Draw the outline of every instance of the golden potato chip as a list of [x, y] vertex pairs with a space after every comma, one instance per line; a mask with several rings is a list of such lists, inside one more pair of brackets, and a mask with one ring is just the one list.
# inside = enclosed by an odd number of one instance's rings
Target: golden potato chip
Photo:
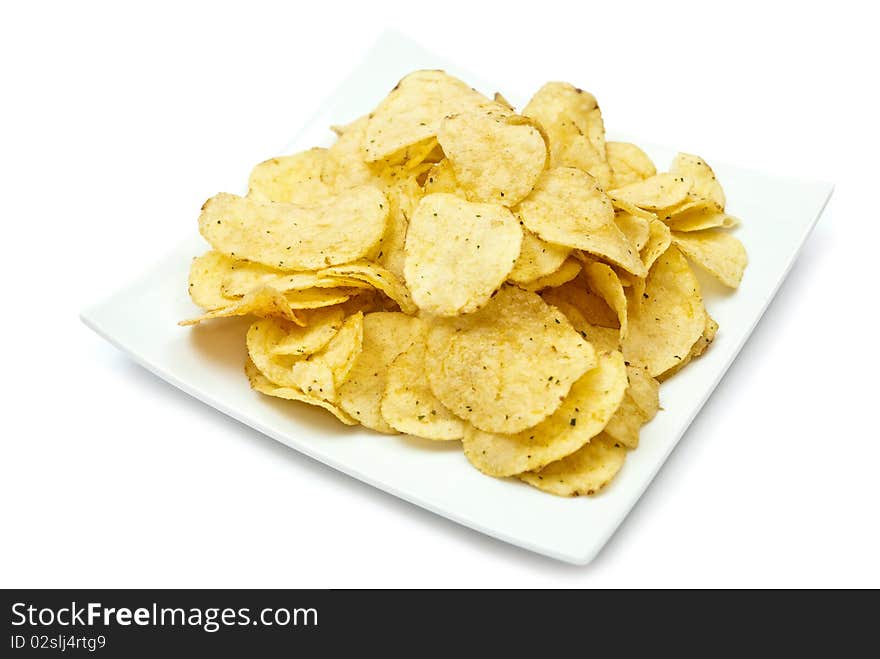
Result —
[[363, 347], [363, 313], [358, 313], [346, 318], [342, 326], [325, 347], [301, 360], [293, 362], [291, 373], [292, 379], [303, 392], [331, 402], [337, 401], [337, 390], [349, 375], [351, 370]]
[[593, 261], [585, 264], [583, 270], [587, 282], [592, 291], [602, 298], [617, 315], [619, 326], [619, 341], [625, 341], [628, 332], [627, 321], [627, 299], [619, 277], [611, 267], [605, 264]]
[[581, 263], [576, 258], [568, 258], [558, 270], [554, 272], [534, 280], [526, 284], [518, 284], [521, 288], [531, 291], [538, 291], [550, 287], [558, 287], [574, 279], [580, 272], [582, 268]]
[[515, 434], [500, 434], [484, 432], [471, 426], [466, 426], [463, 441], [465, 456], [477, 469], [491, 476], [506, 477], [537, 469], [576, 451], [602, 431], [621, 403], [626, 385], [626, 374], [622, 355], [617, 351], [600, 355], [597, 366], [575, 381], [561, 405], [555, 412], [538, 424]]
[[509, 210], [502, 206], [469, 202], [447, 193], [438, 193], [423, 197], [412, 218], [406, 240], [405, 280], [416, 306], [429, 313], [446, 316], [472, 312], [487, 303], [493, 292], [499, 288], [511, 271], [520, 251], [522, 232], [518, 222]]
[[662, 221], [654, 220], [649, 223], [649, 235], [647, 243], [641, 251], [641, 258], [648, 269], [650, 269], [659, 257], [667, 251], [672, 241], [671, 233], [668, 227]]
[[[263, 286], [270, 287], [282, 293], [316, 292], [316, 289], [363, 288], [371, 288], [368, 284], [341, 278], [322, 277], [314, 272], [287, 273], [259, 264], [238, 261], [223, 278], [221, 288], [223, 294], [231, 298], [240, 297], [257, 287]], [[324, 290], [318, 298], [328, 295], [337, 295], [337, 292]]]
[[386, 159], [405, 148], [437, 135], [440, 124], [444, 117], [452, 113], [464, 111], [490, 101], [484, 96], [456, 78], [438, 70], [425, 70], [414, 72], [404, 77], [371, 114], [367, 125], [364, 143], [365, 159], [370, 162]]
[[554, 167], [572, 167], [580, 169], [596, 178], [603, 188], [611, 183], [611, 169], [606, 160], [605, 132], [601, 112], [595, 98], [587, 92], [563, 82], [548, 82], [536, 93], [523, 110], [522, 114], [535, 120], [542, 126], [549, 140], [550, 164]]
[[736, 227], [739, 223], [738, 219], [726, 213], [712, 210], [700, 210], [693, 212], [687, 212], [669, 217], [663, 219], [673, 231], [689, 232], [715, 228], [723, 228], [727, 229]]
[[342, 326], [345, 314], [341, 307], [330, 307], [314, 310], [306, 310], [299, 313], [306, 324], [304, 327], [295, 326], [288, 328], [286, 335], [274, 344], [269, 351], [272, 356], [289, 356], [300, 357], [314, 353], [326, 346]]
[[650, 232], [650, 222], [643, 217], [626, 212], [617, 212], [614, 219], [617, 226], [626, 237], [637, 252], [640, 252], [647, 242]]
[[712, 169], [703, 159], [695, 155], [684, 153], [678, 153], [670, 167], [669, 173], [674, 176], [686, 178], [692, 182], [691, 193], [698, 197], [707, 198], [716, 204], [720, 210], [724, 209], [726, 202], [725, 194]]
[[620, 406], [617, 410], [604, 429], [604, 433], [629, 450], [638, 448], [641, 428], [647, 420], [644, 414], [627, 392], [624, 396]]
[[535, 472], [529, 472], [519, 475], [522, 480], [539, 489], [560, 496], [595, 495], [615, 477], [622, 467], [626, 457], [626, 449], [606, 434], [602, 433], [578, 451]]
[[424, 194], [443, 193], [455, 194], [461, 196], [465, 195], [456, 178], [451, 164], [449, 160], [445, 158], [437, 163], [428, 171], [424, 186]]
[[612, 171], [612, 181], [611, 186], [617, 188], [646, 179], [656, 174], [656, 169], [650, 158], [644, 151], [634, 144], [623, 142], [608, 141], [606, 145], [606, 157]]
[[253, 323], [248, 329], [246, 343], [250, 359], [264, 376], [276, 385], [281, 386], [299, 388], [299, 383], [293, 376], [293, 365], [300, 356], [286, 356], [274, 354], [274, 348], [283, 341], [294, 328], [292, 324], [280, 318], [264, 318]]
[[398, 312], [376, 312], [365, 315], [363, 321], [363, 347], [344, 383], [337, 388], [339, 403], [345, 412], [365, 426], [377, 431], [391, 434], [397, 432], [381, 416], [381, 403], [385, 390], [387, 373], [390, 365], [398, 355], [409, 349], [415, 340], [424, 333], [424, 321]]
[[[644, 220], [647, 222], [658, 218], [657, 214], [651, 211], [639, 207], [623, 199], [611, 197], [609, 197], [617, 215], [628, 214]], [[670, 210], [663, 211], [668, 214]]]
[[350, 280], [354, 283], [366, 283], [381, 291], [398, 304], [403, 312], [411, 315], [416, 313], [417, 308], [413, 302], [409, 292], [404, 283], [393, 273], [369, 261], [359, 261], [329, 268], [319, 271], [319, 276], [343, 280]]
[[565, 302], [573, 305], [590, 324], [617, 329], [619, 328], [619, 322], [616, 314], [603, 299], [595, 295], [588, 290], [588, 284], [583, 273], [578, 278], [559, 287], [542, 291], [541, 295], [546, 302], [558, 307], [560, 302]]
[[514, 433], [537, 424], [557, 409], [573, 383], [596, 364], [595, 353], [591, 345], [581, 338], [561, 312], [545, 303], [537, 294], [505, 285], [485, 307], [470, 315], [444, 319], [433, 325], [429, 333], [426, 363], [431, 389], [441, 402], [454, 413], [479, 429], [489, 432]]
[[568, 167], [558, 167], [544, 171], [532, 192], [517, 208], [517, 212], [526, 227], [544, 240], [557, 244], [579, 249], [613, 263], [638, 276], [645, 276], [646, 270], [637, 253], [614, 221], [614, 210], [609, 200], [593, 177], [580, 170]]
[[438, 134], [438, 140], [452, 167], [455, 178], [470, 200], [485, 203], [494, 203], [509, 207], [518, 204], [531, 190], [547, 163], [547, 147], [541, 134], [526, 118], [514, 114], [497, 105], [490, 105], [448, 116], [442, 121]]
[[632, 183], [622, 187], [611, 190], [609, 194], [613, 199], [631, 204], [638, 207], [649, 210], [658, 210], [668, 208], [680, 203], [686, 199], [692, 183], [688, 178], [667, 173], [660, 173], [643, 180]]
[[346, 126], [339, 138], [328, 150], [328, 157], [324, 167], [323, 176], [323, 181], [335, 191], [340, 191], [349, 188], [366, 184], [374, 184], [375, 175], [364, 159], [363, 145], [369, 118], [365, 115]]
[[412, 174], [398, 168], [388, 168], [380, 179], [389, 203], [389, 216], [387, 228], [377, 248], [376, 260], [388, 270], [402, 279], [405, 259], [405, 242], [409, 221], [422, 195], [422, 190]]
[[706, 317], [698, 282], [686, 260], [676, 247], [672, 246], [656, 261], [647, 278], [644, 296], [638, 308], [630, 310], [628, 337], [623, 343], [623, 354], [629, 363], [646, 367], [650, 376], [657, 377], [675, 366], [687, 356], [691, 348], [702, 334]]
[[249, 359], [245, 366], [245, 371], [252, 388], [262, 394], [283, 399], [297, 401], [322, 408], [328, 411], [344, 424], [350, 426], [357, 425], [357, 422], [334, 404], [304, 393], [298, 389], [286, 387], [280, 387], [269, 381]]
[[229, 306], [235, 302], [223, 294], [222, 283], [223, 279], [238, 262], [231, 257], [215, 251], [209, 251], [204, 255], [194, 258], [190, 268], [188, 292], [194, 303], [207, 311]]
[[344, 191], [322, 204], [308, 207], [270, 202], [260, 202], [226, 193], [219, 194], [205, 202], [199, 221], [200, 233], [215, 249], [228, 255], [287, 270], [309, 270], [347, 262], [361, 258], [377, 245], [385, 230], [388, 214], [388, 201], [376, 187], [363, 186]]
[[250, 174], [248, 197], [258, 201], [268, 201], [309, 205], [322, 202], [329, 198], [333, 191], [323, 180], [323, 174], [328, 155], [327, 149], [314, 148], [294, 155], [273, 158], [257, 165]]
[[645, 416], [645, 420], [649, 421], [654, 418], [659, 410], [659, 382], [649, 374], [645, 367], [627, 366], [628, 383], [627, 393]]
[[548, 299], [544, 298], [563, 313], [578, 333], [593, 346], [597, 353], [610, 352], [620, 349], [619, 330], [590, 324], [576, 306], [563, 298], [552, 296]]
[[232, 300], [230, 305], [216, 309], [197, 317], [178, 322], [182, 326], [194, 325], [203, 321], [219, 318], [250, 315], [265, 317], [280, 316], [300, 326], [305, 324], [296, 311], [291, 306], [284, 294], [270, 287], [260, 287], [251, 291], [243, 297], [236, 300]]
[[733, 288], [738, 288], [748, 262], [748, 258], [745, 248], [738, 239], [722, 230], [710, 229], [709, 230], [688, 232], [672, 232], [672, 242], [691, 260], [706, 270], [724, 285]]
[[410, 348], [396, 357], [387, 370], [385, 390], [381, 403], [381, 414], [383, 419], [397, 431], [419, 437], [435, 440], [459, 440], [464, 434], [465, 422], [454, 415], [438, 400], [429, 387], [425, 366], [425, 336], [421, 335], [414, 340]]
[[524, 229], [520, 253], [508, 277], [510, 281], [520, 284], [528, 284], [554, 273], [560, 269], [571, 252], [571, 248], [553, 244], [543, 240], [529, 230]]
[[659, 382], [665, 381], [688, 365], [694, 359], [701, 356], [713, 342], [719, 328], [719, 324], [706, 313], [706, 323], [702, 334], [685, 358], [681, 362], [658, 377]]

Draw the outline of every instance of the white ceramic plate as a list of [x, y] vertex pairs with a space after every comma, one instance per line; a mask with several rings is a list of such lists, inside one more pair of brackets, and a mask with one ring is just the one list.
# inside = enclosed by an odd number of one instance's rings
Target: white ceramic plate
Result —
[[[661, 387], [663, 411], [643, 430], [640, 449], [630, 454], [619, 476], [600, 496], [565, 499], [547, 495], [513, 479], [498, 480], [481, 475], [466, 462], [457, 443], [438, 443], [344, 427], [319, 409], [271, 399], [251, 391], [242, 371], [245, 354], [244, 334], [249, 321], [240, 319], [210, 322], [191, 330], [177, 326], [177, 321], [198, 313], [186, 294], [190, 259], [206, 250], [206, 245], [195, 233], [197, 208], [191, 214], [192, 236], [148, 272], [81, 315], [85, 323], [149, 370], [200, 400], [295, 449], [362, 481], [479, 531], [542, 554], [581, 565], [592, 560], [642, 494], [745, 343], [782, 282], [831, 194], [832, 185], [773, 177], [717, 162], [708, 154], [703, 154], [714, 167], [727, 192], [730, 212], [744, 220], [736, 235], [746, 244], [751, 259], [740, 290], [730, 294], [703, 277], [707, 306], [722, 328], [709, 352]], [[445, 68], [491, 94], [494, 88], [400, 36], [385, 35], [285, 152], [331, 142], [328, 126], [346, 122], [370, 110], [405, 72], [419, 68]], [[670, 149], [650, 148], [648, 153], [664, 168], [675, 153]], [[530, 90], [519, 90], [524, 96], [507, 96], [520, 108]]]

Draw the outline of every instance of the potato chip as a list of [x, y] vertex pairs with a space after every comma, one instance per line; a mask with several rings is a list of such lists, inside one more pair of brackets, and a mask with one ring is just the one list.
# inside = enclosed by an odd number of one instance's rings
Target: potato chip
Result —
[[593, 292], [600, 296], [617, 315], [619, 326], [619, 341], [625, 341], [628, 332], [627, 321], [627, 299], [619, 277], [611, 267], [603, 263], [595, 262], [589, 262], [584, 265], [583, 271], [587, 282]]
[[559, 408], [542, 422], [515, 434], [500, 434], [484, 432], [470, 426], [466, 427], [463, 442], [465, 456], [478, 469], [488, 475], [499, 477], [511, 476], [539, 468], [576, 451], [602, 431], [621, 403], [626, 385], [626, 374], [622, 355], [617, 351], [599, 356], [597, 365], [572, 384], [571, 389]]
[[[341, 278], [321, 277], [315, 272], [286, 273], [263, 265], [247, 262], [237, 261], [229, 272], [223, 277], [221, 288], [223, 294], [231, 298], [240, 297], [257, 287], [262, 286], [270, 287], [282, 293], [293, 293], [314, 291], [316, 289], [361, 288], [370, 288], [368, 284]], [[325, 295], [329, 291], [322, 291]]]
[[248, 197], [258, 201], [292, 203], [300, 205], [310, 205], [326, 201], [334, 191], [323, 181], [323, 173], [328, 157], [328, 149], [314, 148], [294, 155], [273, 158], [257, 165], [250, 174]]
[[689, 232], [672, 232], [672, 242], [691, 260], [706, 270], [725, 286], [736, 289], [739, 285], [748, 262], [748, 257], [745, 248], [739, 240], [725, 231], [714, 229]]
[[564, 82], [551, 82], [544, 85], [532, 98], [523, 110], [522, 115], [536, 120], [543, 128], [548, 138], [550, 153], [550, 164], [554, 167], [572, 167], [580, 169], [596, 178], [602, 187], [609, 186], [612, 177], [610, 165], [606, 162], [605, 132], [601, 112], [595, 98], [587, 92]]
[[701, 356], [708, 348], [714, 340], [719, 328], [719, 324], [706, 313], [706, 323], [703, 332], [686, 357], [681, 362], [658, 377], [658, 380], [662, 382], [678, 372], [686, 366], [694, 359]]
[[491, 101], [460, 80], [438, 70], [424, 70], [414, 72], [404, 77], [371, 114], [366, 129], [364, 148], [366, 161], [371, 162], [386, 159], [405, 148], [437, 135], [443, 117], [453, 113], [463, 111]]
[[363, 186], [347, 190], [322, 204], [310, 207], [258, 201], [226, 193], [219, 194], [205, 202], [199, 221], [200, 233], [215, 249], [228, 255], [287, 270], [309, 270], [347, 262], [361, 258], [377, 245], [385, 230], [388, 214], [388, 201], [376, 187]]
[[326, 346], [319, 351], [293, 363], [291, 371], [291, 378], [303, 392], [331, 402], [337, 401], [337, 390], [349, 375], [351, 370], [363, 347], [363, 313], [358, 313], [346, 318], [342, 326]]
[[539, 489], [560, 496], [595, 495], [611, 481], [621, 469], [626, 457], [626, 449], [606, 434], [602, 433], [576, 452], [535, 472], [529, 472], [519, 475], [522, 480]]
[[[658, 217], [656, 213], [639, 207], [623, 199], [611, 197], [609, 197], [617, 215], [624, 214], [628, 214], [644, 220], [648, 222]], [[669, 213], [670, 211], [667, 210], [663, 212]]]
[[630, 364], [646, 366], [649, 375], [657, 377], [676, 365], [686, 357], [691, 348], [703, 332], [706, 316], [701, 297], [699, 283], [681, 253], [673, 245], [656, 261], [647, 278], [645, 292], [639, 308], [630, 310], [628, 337], [623, 343], [623, 354]]
[[673, 231], [689, 232], [715, 228], [723, 228], [728, 229], [736, 227], [739, 223], [738, 219], [726, 213], [715, 210], [700, 210], [695, 212], [691, 211], [669, 217], [663, 219]]
[[527, 119], [494, 104], [447, 116], [440, 125], [438, 140], [452, 167], [456, 179], [471, 201], [498, 204], [509, 207], [517, 204], [530, 192], [547, 163], [547, 147], [541, 134]]
[[252, 388], [262, 394], [287, 400], [297, 401], [322, 408], [328, 411], [344, 424], [350, 426], [357, 425], [357, 422], [334, 404], [306, 394], [295, 388], [280, 387], [269, 381], [249, 359], [245, 366], [245, 371]]
[[716, 204], [720, 210], [724, 209], [726, 202], [725, 194], [712, 169], [701, 157], [685, 153], [678, 153], [670, 167], [669, 173], [674, 176], [686, 178], [692, 182], [691, 193], [698, 197], [709, 199]]
[[647, 242], [650, 232], [650, 222], [643, 217], [626, 212], [617, 212], [614, 219], [615, 223], [637, 252], [640, 252]]
[[659, 410], [659, 383], [655, 378], [651, 377], [645, 367], [627, 366], [628, 383], [627, 393], [642, 412], [647, 421], [653, 420]]
[[647, 243], [641, 251], [641, 257], [646, 267], [650, 269], [659, 257], [667, 251], [672, 241], [671, 233], [668, 227], [662, 222], [658, 220], [653, 220], [649, 225], [649, 235]]
[[574, 381], [595, 365], [596, 359], [592, 346], [581, 338], [561, 312], [545, 303], [537, 294], [505, 285], [485, 307], [470, 315], [445, 319], [433, 325], [429, 333], [426, 363], [431, 389], [441, 402], [454, 413], [479, 429], [489, 432], [514, 433], [537, 424], [557, 409]]
[[385, 390], [381, 403], [381, 414], [383, 419], [397, 431], [419, 437], [435, 440], [459, 440], [464, 434], [465, 423], [446, 408], [434, 395], [429, 386], [425, 366], [425, 336], [419, 336], [414, 341], [410, 348], [396, 357], [387, 370]]
[[399, 312], [376, 312], [365, 314], [363, 322], [363, 347], [345, 381], [338, 389], [339, 404], [344, 411], [363, 425], [377, 431], [391, 434], [397, 432], [381, 416], [381, 401], [385, 392], [387, 371], [398, 355], [409, 349], [415, 340], [425, 332], [423, 321]]
[[604, 433], [629, 450], [638, 448], [641, 428], [647, 420], [645, 415], [627, 392], [624, 396], [619, 408], [609, 421], [604, 429]]
[[389, 168], [388, 173], [381, 179], [386, 196], [389, 202], [389, 216], [387, 228], [377, 248], [376, 261], [402, 280], [405, 260], [405, 242], [409, 221], [422, 195], [422, 190], [413, 176], [397, 168]]
[[182, 326], [194, 325], [203, 321], [219, 318], [252, 315], [264, 317], [280, 316], [300, 326], [305, 324], [296, 310], [292, 308], [285, 295], [270, 287], [263, 287], [254, 289], [238, 300], [232, 300], [230, 305], [216, 309], [197, 317], [178, 322]]
[[424, 194], [443, 193], [447, 193], [465, 196], [464, 192], [457, 181], [451, 164], [448, 159], [444, 159], [437, 163], [428, 171], [424, 186]]
[[525, 284], [518, 284], [521, 288], [531, 291], [538, 291], [547, 288], [560, 286], [574, 279], [580, 272], [582, 268], [581, 263], [576, 258], [569, 258], [556, 271]]
[[365, 115], [346, 126], [339, 138], [328, 150], [328, 158], [323, 171], [323, 181], [337, 192], [349, 188], [366, 184], [374, 184], [375, 174], [364, 160], [363, 145], [369, 118]]
[[606, 145], [606, 157], [612, 171], [612, 187], [617, 188], [646, 179], [656, 174], [656, 168], [648, 155], [636, 145], [630, 143], [609, 141]]
[[270, 352], [271, 356], [287, 356], [300, 357], [312, 354], [323, 348], [335, 335], [341, 327], [344, 319], [344, 311], [338, 306], [300, 312], [302, 320], [306, 323], [305, 327], [293, 326], [288, 329], [286, 335], [271, 347]]
[[404, 282], [393, 273], [369, 261], [359, 261], [345, 265], [335, 266], [322, 270], [318, 274], [323, 277], [329, 277], [335, 280], [350, 281], [354, 283], [366, 283], [381, 291], [400, 306], [401, 311], [411, 315], [416, 313], [417, 309]]
[[188, 292], [194, 303], [208, 311], [232, 305], [234, 301], [222, 293], [222, 280], [231, 269], [235, 267], [236, 260], [219, 252], [209, 251], [204, 255], [194, 258], [190, 268]]
[[617, 329], [619, 328], [619, 321], [616, 314], [603, 299], [590, 292], [585, 277], [582, 275], [574, 280], [559, 287], [542, 291], [541, 295], [545, 301], [556, 306], [563, 302], [573, 305], [590, 324]]
[[529, 230], [524, 229], [520, 253], [508, 277], [509, 281], [521, 284], [528, 284], [558, 271], [562, 266], [571, 252], [571, 248], [553, 244], [543, 240]]
[[609, 194], [613, 199], [631, 204], [638, 207], [649, 210], [658, 210], [668, 208], [680, 203], [687, 198], [691, 185], [690, 179], [668, 173], [660, 173], [643, 180], [629, 184], [625, 186], [611, 190]]
[[646, 270], [638, 254], [614, 222], [614, 211], [609, 199], [603, 192], [594, 178], [580, 170], [568, 167], [557, 167], [544, 172], [532, 192], [516, 209], [525, 226], [544, 240], [557, 244], [579, 249], [611, 262], [638, 276], [645, 276]]
[[518, 222], [509, 210], [502, 206], [468, 202], [446, 192], [423, 197], [411, 220], [406, 242], [405, 281], [418, 308], [430, 313], [445, 316], [471, 312], [483, 306], [506, 279], [519, 255], [522, 235]]
[[266, 378], [276, 385], [287, 387], [299, 388], [299, 383], [293, 376], [293, 365], [300, 356], [283, 356], [274, 354], [274, 348], [280, 343], [285, 340], [289, 332], [294, 330], [294, 326], [285, 320], [277, 318], [265, 318], [254, 322], [248, 329], [246, 340], [249, 358]]

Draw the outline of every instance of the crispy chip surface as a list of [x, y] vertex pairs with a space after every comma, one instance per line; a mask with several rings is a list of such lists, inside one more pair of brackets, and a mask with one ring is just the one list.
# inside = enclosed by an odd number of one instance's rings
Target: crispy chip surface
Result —
[[451, 165], [456, 180], [472, 201], [498, 204], [509, 207], [517, 204], [529, 193], [546, 165], [548, 157], [547, 147], [539, 130], [528, 120], [497, 105], [492, 104], [449, 116], [442, 121], [438, 135], [439, 142]]
[[741, 281], [748, 262], [748, 257], [745, 248], [738, 239], [725, 231], [716, 229], [688, 232], [672, 232], [672, 242], [691, 260], [706, 270], [724, 285], [733, 288], [737, 288]]
[[646, 270], [638, 254], [615, 223], [612, 204], [595, 179], [581, 170], [568, 167], [555, 167], [544, 172], [530, 195], [515, 209], [525, 226], [545, 241], [582, 250], [609, 261], [638, 276], [644, 276]]
[[602, 433], [588, 444], [569, 456], [551, 464], [539, 471], [521, 474], [521, 479], [539, 489], [560, 496], [595, 495], [615, 477], [622, 467], [626, 457], [626, 449], [607, 434]]
[[363, 145], [366, 162], [372, 162], [387, 159], [402, 150], [419, 142], [436, 136], [443, 118], [450, 114], [463, 111], [491, 101], [459, 79], [437, 70], [424, 70], [414, 72], [404, 77], [372, 113], [367, 124]]
[[694, 196], [712, 201], [720, 211], [724, 209], [726, 202], [725, 194], [712, 169], [703, 159], [695, 155], [684, 153], [679, 153], [672, 162], [669, 172], [674, 176], [685, 177], [692, 182], [691, 192]]
[[248, 197], [260, 201], [291, 203], [302, 205], [309, 205], [322, 202], [329, 198], [334, 190], [324, 182], [324, 172], [328, 159], [328, 150], [323, 148], [315, 148], [293, 155], [277, 157], [263, 162], [254, 167], [250, 175]]
[[223, 294], [222, 281], [238, 262], [231, 257], [216, 251], [209, 251], [204, 255], [194, 258], [190, 268], [188, 292], [194, 303], [205, 310], [209, 311], [231, 305], [235, 301]]
[[466, 427], [463, 444], [466, 457], [477, 469], [489, 475], [500, 477], [515, 475], [542, 467], [575, 452], [603, 430], [621, 403], [627, 384], [626, 372], [622, 355], [617, 351], [600, 355], [596, 366], [572, 384], [571, 389], [559, 408], [541, 423], [515, 434], [500, 434], [483, 432], [471, 426]]
[[583, 90], [565, 82], [549, 82], [539, 89], [523, 110], [523, 115], [535, 119], [543, 128], [548, 137], [551, 165], [555, 167], [575, 167], [591, 174], [605, 188], [612, 180], [611, 168], [606, 160], [605, 130], [601, 112], [595, 97]]
[[656, 261], [647, 278], [645, 291], [641, 304], [630, 312], [628, 337], [623, 343], [623, 355], [632, 364], [646, 366], [649, 375], [656, 377], [675, 366], [687, 356], [691, 348], [702, 334], [706, 319], [698, 282], [682, 254], [673, 245]]
[[483, 306], [506, 279], [519, 255], [523, 232], [509, 209], [499, 205], [468, 202], [446, 192], [424, 196], [413, 215], [406, 240], [405, 280], [415, 304], [424, 311], [443, 316], [452, 316], [473, 311]]
[[270, 353], [276, 356], [303, 356], [311, 354], [323, 348], [341, 328], [344, 318], [344, 311], [339, 307], [330, 307], [314, 310], [302, 311], [300, 315], [305, 325], [304, 327], [292, 326], [287, 329], [286, 335], [271, 346]]
[[365, 426], [383, 433], [396, 433], [395, 429], [385, 421], [381, 414], [381, 402], [385, 391], [387, 370], [398, 355], [407, 350], [425, 331], [423, 321], [399, 312], [376, 312], [365, 314], [363, 322], [363, 347], [345, 381], [338, 389], [339, 404], [345, 412]]
[[612, 171], [612, 187], [617, 188], [646, 179], [656, 174], [656, 168], [648, 155], [641, 149], [633, 143], [609, 141], [606, 145], [606, 156]]
[[344, 424], [350, 426], [357, 425], [356, 421], [334, 404], [316, 397], [304, 393], [298, 389], [287, 387], [280, 387], [267, 379], [249, 359], [245, 366], [245, 372], [253, 389], [262, 394], [287, 400], [297, 401], [322, 408], [328, 411]]
[[455, 440], [463, 437], [466, 424], [446, 408], [434, 395], [430, 388], [425, 369], [426, 337], [420, 334], [409, 348], [396, 357], [387, 370], [385, 390], [381, 404], [381, 414], [383, 419], [397, 431], [432, 440]]
[[472, 314], [444, 320], [433, 325], [429, 333], [426, 363], [431, 389], [441, 402], [454, 413], [479, 429], [489, 432], [514, 433], [539, 423], [558, 408], [574, 381], [595, 365], [596, 357], [592, 346], [579, 335], [560, 311], [548, 305], [537, 294], [506, 285], [480, 310]]
[[645, 179], [612, 190], [608, 193], [613, 198], [647, 210], [658, 210], [668, 208], [680, 203], [686, 199], [691, 188], [691, 180], [683, 176], [677, 176], [670, 173], [660, 173]]
[[203, 321], [219, 318], [252, 315], [263, 317], [279, 316], [299, 325], [305, 324], [296, 310], [291, 305], [284, 294], [268, 286], [263, 286], [253, 290], [241, 298], [231, 301], [230, 305], [215, 309], [197, 317], [178, 322], [182, 326], [194, 325]]
[[527, 284], [558, 271], [571, 253], [571, 248], [550, 243], [540, 238], [528, 229], [524, 229], [520, 253], [509, 276], [509, 280], [516, 283]]
[[345, 381], [361, 351], [363, 344], [363, 313], [357, 313], [345, 319], [341, 327], [324, 348], [300, 360], [293, 363], [291, 374], [293, 380], [304, 393], [332, 402], [337, 400], [337, 388]]
[[199, 219], [200, 233], [215, 249], [231, 256], [286, 270], [310, 270], [351, 261], [362, 257], [375, 247], [384, 233], [388, 215], [388, 203], [381, 191], [371, 186], [362, 186], [347, 190], [319, 205], [305, 206], [258, 201], [225, 193], [217, 195], [206, 202]]

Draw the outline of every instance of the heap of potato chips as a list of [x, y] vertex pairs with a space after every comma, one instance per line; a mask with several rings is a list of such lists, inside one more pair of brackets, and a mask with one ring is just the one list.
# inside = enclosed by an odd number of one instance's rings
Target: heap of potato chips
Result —
[[679, 153], [666, 173], [658, 173], [648, 156], [634, 144], [606, 141], [602, 115], [593, 95], [563, 82], [543, 85], [519, 115], [498, 93], [492, 100], [441, 71], [417, 71], [402, 79], [372, 113], [338, 129], [336, 144], [262, 162], [253, 169], [246, 197], [221, 193], [204, 203], [199, 228], [213, 249], [193, 262], [188, 291], [205, 314], [181, 324], [228, 316], [256, 315], [247, 335], [247, 374], [253, 388], [264, 394], [323, 407], [346, 424], [443, 441], [461, 439], [466, 457], [479, 470], [494, 477], [515, 477], [556, 495], [594, 494], [614, 477], [639, 439], [640, 428], [657, 414], [659, 383], [707, 349], [719, 328], [706, 311], [690, 260], [731, 288], [739, 285], [747, 260], [743, 245], [727, 231], [739, 222], [725, 212], [725, 195], [711, 168], [699, 157]]

